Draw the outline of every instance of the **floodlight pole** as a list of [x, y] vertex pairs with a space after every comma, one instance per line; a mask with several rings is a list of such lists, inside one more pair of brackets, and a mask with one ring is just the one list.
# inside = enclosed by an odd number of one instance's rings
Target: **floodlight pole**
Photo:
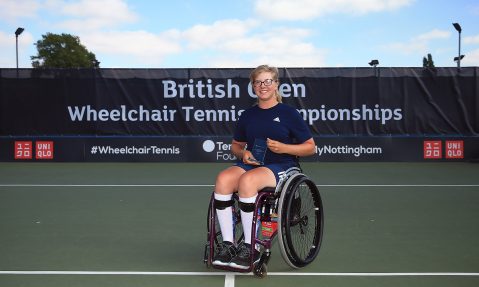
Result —
[[374, 60], [371, 60], [368, 64], [373, 67], [375, 75], [375, 76], [379, 76], [379, 68], [378, 70], [377, 65], [379, 65], [379, 61], [376, 59], [372, 59]]
[[16, 40], [16, 65], [17, 71], [19, 67], [18, 60], [18, 37], [24, 30], [25, 29], [20, 27], [18, 28], [17, 28], [15, 32]]
[[462, 29], [459, 23], [453, 23], [454, 28], [458, 31], [458, 53], [457, 64], [457, 68], [460, 69], [461, 53], [461, 35]]

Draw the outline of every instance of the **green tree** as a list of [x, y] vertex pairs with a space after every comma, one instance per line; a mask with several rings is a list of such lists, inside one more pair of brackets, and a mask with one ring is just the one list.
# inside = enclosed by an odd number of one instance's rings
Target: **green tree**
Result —
[[429, 52], [427, 55], [427, 59], [426, 57], [423, 57], [423, 67], [426, 68], [430, 68], [435, 67], [434, 62], [432, 58], [432, 56]]
[[32, 64], [33, 68], [99, 68], [99, 63], [93, 53], [87, 50], [85, 46], [80, 43], [79, 37], [68, 34], [60, 34], [47, 33], [46, 35], [42, 35], [42, 39], [35, 43], [38, 53], [36, 56], [31, 56]]

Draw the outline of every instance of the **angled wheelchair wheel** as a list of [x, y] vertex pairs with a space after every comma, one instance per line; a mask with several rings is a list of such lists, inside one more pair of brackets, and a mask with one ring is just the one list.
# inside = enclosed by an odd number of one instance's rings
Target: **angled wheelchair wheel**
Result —
[[[208, 210], [207, 225], [207, 242], [205, 247], [204, 256], [204, 262], [208, 268], [212, 266], [213, 257], [219, 249], [219, 245], [223, 242], [223, 239], [219, 223], [216, 215], [216, 211], [214, 207], [214, 199], [212, 194]], [[234, 201], [234, 205], [232, 207], [233, 211], [232, 216], [233, 216], [234, 232], [235, 240], [237, 244], [241, 243], [244, 239], [244, 236], [242, 227], [240, 214], [240, 210], [238, 206], [238, 199], [236, 193], [233, 196]]]
[[311, 263], [317, 256], [321, 245], [324, 223], [322, 201], [318, 190], [314, 182], [302, 173], [298, 173], [291, 176], [287, 181], [282, 189], [278, 205], [278, 239], [282, 256], [288, 265], [294, 268], [301, 268]]

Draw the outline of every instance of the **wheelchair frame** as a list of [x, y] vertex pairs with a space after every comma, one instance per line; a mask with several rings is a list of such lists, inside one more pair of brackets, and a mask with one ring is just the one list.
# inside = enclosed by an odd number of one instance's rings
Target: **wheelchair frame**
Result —
[[[278, 234], [281, 255], [288, 265], [294, 268], [300, 268], [306, 266], [314, 260], [319, 252], [322, 239], [324, 220], [322, 202], [319, 192], [315, 184], [305, 175], [304, 175], [299, 167], [292, 167], [280, 175], [280, 179], [276, 187], [267, 187], [259, 191], [256, 199], [251, 234], [251, 255], [257, 246], [260, 246], [261, 255], [258, 263], [254, 265], [252, 256], [249, 268], [245, 269], [241, 269], [228, 266], [213, 266], [212, 262], [217, 246], [221, 243], [220, 239], [221, 233], [217, 224], [215, 207], [214, 206], [214, 191], [212, 194], [208, 210], [207, 229], [207, 241], [204, 253], [204, 262], [207, 266], [225, 270], [245, 273], [253, 271], [254, 275], [261, 278], [266, 276], [267, 272], [267, 266], [271, 253], [271, 248], [274, 240]], [[296, 199], [290, 197], [295, 195], [302, 184], [306, 184], [309, 191], [313, 195], [315, 218], [315, 226], [313, 243], [306, 258], [298, 260], [298, 256], [294, 247], [292, 247], [291, 230], [292, 226], [297, 225], [303, 230], [302, 226], [308, 225], [308, 217], [299, 218], [294, 223], [290, 224], [291, 220], [286, 220], [282, 217], [290, 218], [294, 216], [291, 206]], [[236, 193], [234, 193], [235, 204], [233, 206], [233, 216], [235, 240], [238, 245], [243, 239], [242, 228], [239, 209], [237, 205], [238, 197]], [[259, 236], [261, 226], [261, 222], [267, 221], [271, 222], [273, 213], [277, 213], [277, 229], [269, 236]]]

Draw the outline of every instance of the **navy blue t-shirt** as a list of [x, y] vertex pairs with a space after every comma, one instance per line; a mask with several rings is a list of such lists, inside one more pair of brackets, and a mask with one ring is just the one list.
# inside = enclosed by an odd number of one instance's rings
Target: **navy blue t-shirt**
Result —
[[[296, 144], [304, 142], [312, 137], [310, 130], [297, 110], [292, 107], [281, 103], [279, 103], [273, 107], [268, 109], [261, 109], [256, 105], [244, 111], [239, 118], [233, 138], [239, 142], [247, 142], [247, 149], [250, 150], [253, 146], [255, 139], [260, 139], [265, 140], [268, 138], [287, 144]], [[296, 162], [296, 156], [285, 154], [278, 154], [267, 149], [264, 161], [265, 164], [289, 162]]]

